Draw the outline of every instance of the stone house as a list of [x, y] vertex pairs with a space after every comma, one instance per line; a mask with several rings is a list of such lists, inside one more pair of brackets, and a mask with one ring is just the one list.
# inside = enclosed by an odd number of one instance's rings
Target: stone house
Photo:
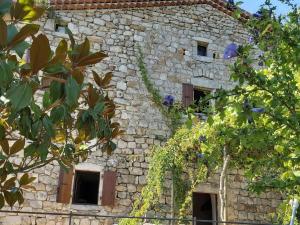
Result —
[[[34, 170], [36, 191], [25, 193], [25, 201], [22, 211], [70, 212], [93, 213], [105, 215], [123, 215], [128, 213], [146, 181], [146, 176], [149, 159], [148, 155], [152, 145], [161, 144], [161, 137], [167, 137], [170, 132], [160, 112], [151, 101], [141, 78], [137, 62], [138, 53], [137, 46], [140, 46], [145, 56], [144, 60], [152, 80], [162, 95], [173, 95], [177, 101], [182, 101], [185, 105], [220, 87], [229, 88], [233, 85], [229, 80], [228, 63], [222, 57], [225, 47], [231, 43], [243, 43], [249, 39], [241, 21], [233, 19], [231, 10], [223, 0], [100, 0], [93, 1], [89, 0], [53, 0], [51, 3], [55, 9], [56, 18], [47, 17], [40, 22], [52, 45], [56, 47], [61, 38], [67, 38], [64, 27], [67, 25], [79, 42], [86, 36], [91, 40], [93, 50], [103, 50], [109, 54], [109, 58], [95, 68], [100, 74], [109, 71], [114, 71], [113, 86], [110, 95], [118, 106], [117, 119], [126, 132], [117, 142], [117, 148], [110, 157], [99, 150], [93, 151], [88, 160], [84, 163], [77, 165], [72, 173], [62, 173], [57, 164]], [[274, 211], [281, 198], [273, 193], [265, 193], [259, 196], [248, 194], [242, 172], [232, 170], [229, 176], [228, 217], [229, 221], [250, 221], [254, 222], [265, 221], [269, 213]], [[218, 219], [218, 175], [214, 175], [207, 183], [200, 185], [193, 197], [194, 216], [202, 220], [204, 213], [208, 219]], [[64, 217], [36, 215], [1, 215], [2, 224], [68, 224], [68, 219]], [[95, 225], [109, 222], [86, 217], [73, 219], [74, 224], [84, 224]], [[167, 211], [170, 207], [170, 195], [166, 195], [159, 200], [166, 206]], [[245, 13], [242, 18], [247, 18]]]

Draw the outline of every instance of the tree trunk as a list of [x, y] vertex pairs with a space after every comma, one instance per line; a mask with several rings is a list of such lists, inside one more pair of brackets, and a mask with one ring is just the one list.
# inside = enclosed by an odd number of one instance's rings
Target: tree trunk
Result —
[[227, 171], [230, 159], [230, 157], [227, 152], [227, 148], [228, 147], [224, 146], [223, 153], [223, 165], [222, 170], [220, 176], [220, 185], [219, 189], [220, 205], [220, 220], [226, 222], [227, 220]]

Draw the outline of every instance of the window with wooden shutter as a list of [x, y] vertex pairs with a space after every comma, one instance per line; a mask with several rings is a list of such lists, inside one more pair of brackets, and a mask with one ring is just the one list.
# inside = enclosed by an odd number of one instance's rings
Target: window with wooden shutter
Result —
[[182, 85], [182, 103], [184, 107], [187, 107], [193, 103], [194, 99], [194, 89], [193, 85], [189, 84], [185, 84], [187, 83], [183, 84]]
[[71, 168], [67, 171], [61, 168], [60, 171], [58, 184], [57, 193], [57, 202], [66, 204], [70, 203], [72, 187], [73, 175], [73, 169]]
[[115, 193], [117, 176], [117, 172], [111, 171], [105, 171], [103, 176], [103, 180], [102, 197], [102, 205], [105, 206], [114, 206], [115, 198]]

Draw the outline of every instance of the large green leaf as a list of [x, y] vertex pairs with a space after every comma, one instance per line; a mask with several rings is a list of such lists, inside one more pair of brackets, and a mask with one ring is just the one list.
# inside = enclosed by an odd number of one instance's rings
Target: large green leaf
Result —
[[0, 14], [1, 16], [9, 12], [9, 9], [10, 11], [12, 1], [10, 0], [0, 0]]
[[69, 106], [73, 106], [73, 105], [77, 104], [78, 99], [80, 94], [80, 87], [79, 85], [74, 78], [70, 77], [69, 77], [67, 81], [65, 86], [66, 98], [66, 102]]
[[49, 146], [49, 144], [45, 143], [41, 143], [43, 144], [39, 145], [38, 150], [42, 161], [46, 160], [49, 152], [48, 150]]
[[57, 107], [53, 109], [52, 110], [50, 114], [50, 118], [53, 123], [56, 123], [60, 121], [64, 118], [66, 113], [65, 108], [64, 106], [60, 106], [58, 107]]
[[9, 65], [4, 61], [0, 61], [0, 87], [5, 88], [6, 88], [11, 81], [12, 81], [13, 75], [13, 74]]
[[7, 27], [7, 43], [11, 42], [12, 40], [18, 32], [18, 31], [15, 25], [11, 24], [10, 23]]
[[55, 131], [54, 130], [52, 121], [50, 120], [48, 116], [45, 116], [43, 119], [43, 125], [47, 133], [47, 134], [49, 137], [53, 137], [55, 135]]
[[23, 108], [29, 105], [30, 105], [32, 99], [33, 93], [31, 87], [29, 83], [23, 83], [19, 85], [13, 87], [7, 91], [7, 97], [10, 101], [14, 110], [18, 111]]
[[12, 48], [12, 50], [13, 50], [17, 53], [20, 58], [22, 58], [27, 48], [28, 49], [30, 46], [30, 44], [25, 41], [23, 41], [19, 43]]
[[52, 81], [50, 85], [50, 98], [52, 103], [54, 103], [54, 102], [62, 97], [64, 93], [64, 85], [61, 83], [56, 81]]
[[[22, 58], [26, 49], [30, 46], [26, 41], [21, 41], [12, 47], [12, 50], [16, 51], [16, 52], [20, 58]], [[18, 31], [15, 25], [11, 24], [7, 26], [7, 43], [8, 43], [12, 42], [13, 38], [18, 34]]]

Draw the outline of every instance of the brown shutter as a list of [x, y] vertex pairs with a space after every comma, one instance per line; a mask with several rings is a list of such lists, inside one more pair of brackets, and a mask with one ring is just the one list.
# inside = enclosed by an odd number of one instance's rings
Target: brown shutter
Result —
[[183, 85], [182, 83], [182, 103], [184, 107], [187, 107], [193, 103], [194, 99], [194, 89], [193, 85], [184, 83]]
[[102, 197], [102, 205], [105, 206], [114, 206], [115, 198], [115, 192], [117, 176], [117, 172], [109, 171], [105, 171], [103, 176], [103, 180]]
[[60, 171], [58, 184], [57, 193], [57, 202], [61, 203], [68, 204], [70, 203], [72, 186], [73, 176], [73, 170], [71, 167], [68, 171], [68, 172], [61, 168]]

